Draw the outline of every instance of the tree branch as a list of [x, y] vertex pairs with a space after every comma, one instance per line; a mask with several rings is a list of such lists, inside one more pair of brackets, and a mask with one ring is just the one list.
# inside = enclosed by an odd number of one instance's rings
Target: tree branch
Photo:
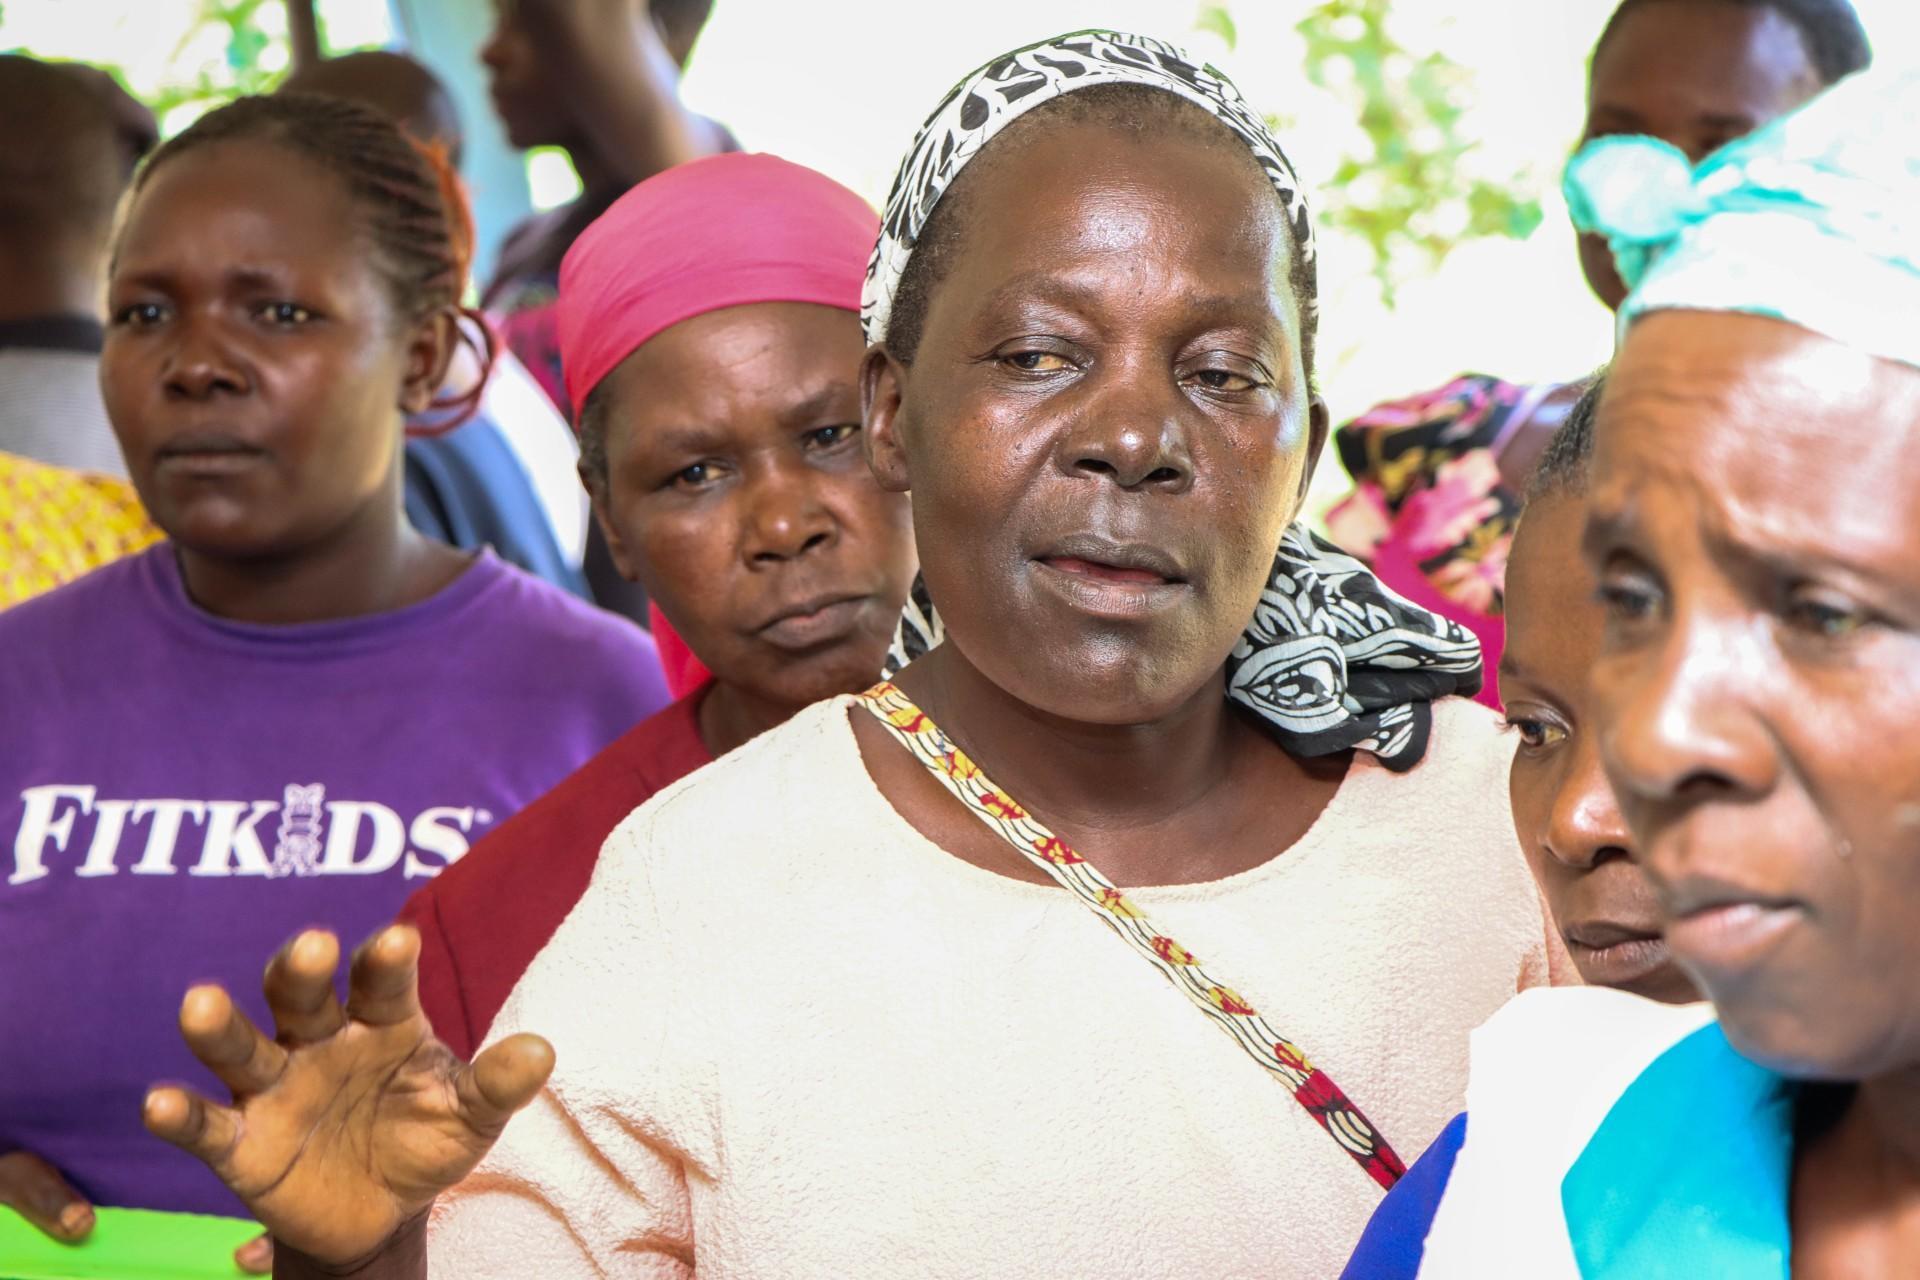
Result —
[[299, 72], [321, 61], [322, 57], [315, 4], [315, 0], [285, 0], [291, 49], [291, 70]]

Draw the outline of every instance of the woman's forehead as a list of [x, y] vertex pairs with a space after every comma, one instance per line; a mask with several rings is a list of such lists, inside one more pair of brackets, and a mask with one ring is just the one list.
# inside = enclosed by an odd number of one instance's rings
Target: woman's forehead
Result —
[[1758, 316], [1705, 312], [1658, 313], [1635, 324], [1613, 367], [1596, 426], [1594, 508], [1601, 518], [1631, 508], [1687, 515], [1732, 541], [1855, 547], [1863, 555], [1905, 555], [1906, 544], [1920, 539], [1920, 454], [1914, 447], [1920, 428], [1920, 370], [1874, 358], [1783, 321]]
[[181, 238], [219, 244], [232, 251], [271, 252], [272, 258], [289, 262], [348, 255], [361, 260], [360, 225], [345, 186], [326, 167], [288, 147], [260, 138], [236, 138], [207, 143], [165, 161], [138, 190], [122, 227], [118, 259], [165, 252]]
[[[1221, 73], [1166, 42], [1112, 30], [1096, 29], [1073, 32], [1005, 53], [974, 70], [935, 108], [902, 163], [890, 193], [863, 294], [863, 316], [870, 341], [897, 336], [910, 350], [919, 335], [926, 277], [909, 272], [912, 261], [927, 257], [922, 241], [955, 187], [1010, 135], [1034, 128], [1041, 119], [1097, 119], [1136, 131], [1182, 124], [1216, 142], [1225, 137], [1261, 174], [1293, 230], [1296, 274], [1310, 295], [1314, 256], [1312, 226], [1297, 175], [1263, 120]], [[894, 293], [910, 278], [908, 324], [895, 329], [893, 314]]]
[[1687, 432], [1691, 449], [1765, 448], [1845, 442], [1878, 443], [1911, 431], [1908, 409], [1920, 387], [1920, 371], [1876, 358], [1786, 321], [1754, 313], [1674, 310], [1644, 316], [1631, 327], [1610, 372], [1597, 423], [1598, 450], [1605, 454], [1609, 441], [1652, 426]]
[[739, 411], [789, 415], [837, 393], [855, 393], [859, 363], [864, 347], [857, 314], [843, 309], [808, 303], [752, 303], [709, 311], [672, 325], [627, 355], [604, 382], [608, 404], [623, 417], [678, 419]]
[[1287, 280], [1293, 245], [1285, 212], [1250, 157], [1223, 146], [1197, 147], [1178, 135], [1132, 135], [1095, 124], [1075, 123], [1033, 135], [983, 168], [965, 194], [955, 267], [997, 291], [1046, 287], [1056, 292], [1123, 292], [1174, 276], [1185, 280], [1202, 300], [1265, 300], [1290, 294]]

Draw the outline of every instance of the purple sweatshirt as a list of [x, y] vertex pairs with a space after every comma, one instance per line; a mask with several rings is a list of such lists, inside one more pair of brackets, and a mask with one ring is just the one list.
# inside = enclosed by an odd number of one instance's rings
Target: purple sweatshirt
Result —
[[393, 917], [409, 894], [490, 830], [668, 701], [655, 649], [645, 633], [483, 553], [455, 581], [425, 602], [387, 614], [307, 625], [255, 626], [217, 619], [190, 603], [167, 543], [0, 614], [0, 1151], [21, 1147], [49, 1159], [98, 1204], [235, 1214], [240, 1205], [198, 1161], [145, 1134], [139, 1113], [149, 1083], [182, 1080], [224, 1102], [227, 1093], [187, 1052], [176, 1026], [180, 998], [193, 982], [218, 980], [269, 1030], [259, 982], [265, 960], [293, 933], [313, 924], [335, 929], [347, 951]]

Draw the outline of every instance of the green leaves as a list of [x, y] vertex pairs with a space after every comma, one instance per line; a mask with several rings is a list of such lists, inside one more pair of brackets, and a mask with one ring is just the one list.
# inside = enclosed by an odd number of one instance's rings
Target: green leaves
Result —
[[[1320, 222], [1361, 239], [1371, 251], [1373, 274], [1388, 305], [1393, 304], [1396, 285], [1411, 273], [1432, 271], [1458, 243], [1485, 236], [1526, 238], [1543, 217], [1530, 174], [1485, 174], [1474, 171], [1476, 143], [1461, 131], [1472, 74], [1440, 52], [1417, 55], [1396, 41], [1389, 26], [1393, 0], [1319, 0], [1296, 26], [1306, 45], [1306, 72], [1310, 80], [1350, 105], [1368, 144], [1365, 153], [1346, 157], [1320, 195]], [[1233, 30], [1224, 5], [1213, 4], [1201, 12], [1203, 30]]]
[[1237, 47], [1238, 35], [1236, 26], [1225, 4], [1219, 3], [1207, 3], [1202, 5], [1195, 24], [1196, 30], [1217, 35], [1230, 51]]
[[[171, 47], [175, 67], [188, 67], [151, 93], [137, 93], [159, 120], [163, 134], [173, 134], [201, 112], [239, 95], [271, 93], [285, 73], [289, 59], [272, 55], [288, 43], [277, 11], [286, 0], [200, 0], [192, 20]], [[123, 68], [95, 61], [122, 84], [132, 90]], [[217, 50], [216, 60], [210, 61], [204, 55]], [[271, 9], [270, 20], [264, 23], [261, 16]], [[321, 23], [322, 43], [325, 47], [324, 27]]]

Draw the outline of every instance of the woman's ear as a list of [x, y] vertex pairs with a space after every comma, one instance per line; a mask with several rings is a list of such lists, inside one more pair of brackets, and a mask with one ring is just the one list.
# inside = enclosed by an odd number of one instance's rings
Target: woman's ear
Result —
[[639, 582], [638, 566], [617, 521], [612, 514], [610, 485], [606, 477], [591, 473], [584, 459], [577, 467], [577, 472], [589, 496], [592, 514], [601, 532], [614, 565], [621, 577], [628, 582]]
[[869, 348], [863, 360], [860, 377], [864, 446], [871, 471], [884, 491], [906, 493], [911, 487], [906, 451], [901, 435], [903, 384], [908, 371], [881, 344]]
[[1330, 411], [1323, 398], [1315, 394], [1310, 400], [1308, 449], [1296, 499], [1296, 509], [1303, 505], [1310, 490], [1317, 467], [1330, 435]]
[[426, 411], [447, 379], [457, 347], [463, 341], [458, 312], [451, 308], [442, 308], [418, 323], [408, 341], [406, 364], [398, 407], [406, 414], [413, 415]]

